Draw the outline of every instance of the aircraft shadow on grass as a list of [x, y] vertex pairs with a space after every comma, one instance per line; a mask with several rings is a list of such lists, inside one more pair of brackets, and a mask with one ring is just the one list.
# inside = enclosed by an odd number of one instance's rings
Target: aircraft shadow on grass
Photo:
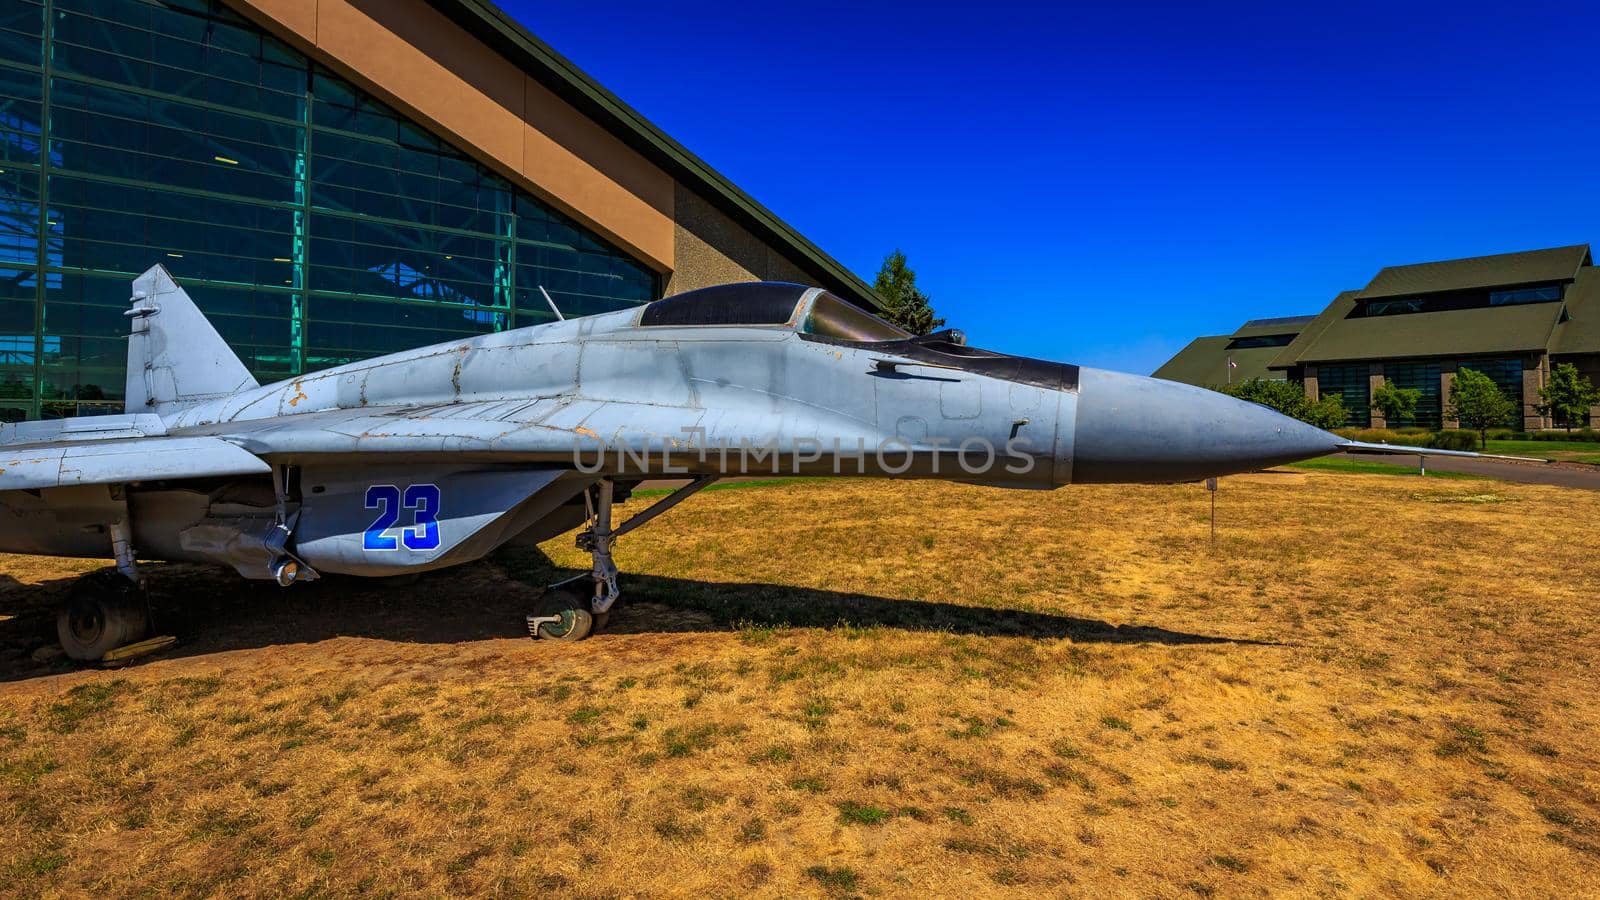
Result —
[[[263, 582], [241, 582], [233, 572], [188, 564], [158, 564], [147, 567], [155, 634], [175, 634], [180, 644], [152, 659], [192, 656], [353, 636], [408, 643], [445, 643], [527, 637], [523, 616], [533, 608], [543, 585], [576, 573], [560, 570], [540, 551], [524, 548], [500, 552], [486, 561], [406, 580], [330, 579], [285, 589]], [[1095, 619], [922, 600], [899, 599], [774, 584], [705, 582], [648, 575], [625, 575], [627, 598], [613, 613], [605, 635], [627, 635], [724, 631], [741, 626], [835, 627], [841, 624], [986, 637], [1069, 638], [1077, 642], [1258, 645], [1272, 642], [1179, 632], [1150, 626], [1114, 625]], [[0, 683], [71, 671], [64, 659], [36, 661], [32, 654], [39, 648], [55, 644], [55, 606], [65, 597], [73, 579], [65, 578], [30, 586], [0, 574]]]

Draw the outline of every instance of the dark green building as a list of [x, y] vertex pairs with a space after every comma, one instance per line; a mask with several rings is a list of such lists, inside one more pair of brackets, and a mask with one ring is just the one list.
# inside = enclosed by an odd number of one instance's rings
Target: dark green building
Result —
[[1285, 373], [1268, 368], [1272, 361], [1315, 317], [1310, 315], [1250, 320], [1230, 334], [1198, 337], [1155, 372], [1154, 377], [1205, 386], [1227, 385], [1255, 378], [1285, 379]]
[[[1349, 425], [1455, 427], [1447, 417], [1447, 401], [1454, 373], [1464, 367], [1486, 373], [1519, 405], [1519, 412], [1506, 425], [1531, 431], [1556, 424], [1536, 409], [1553, 365], [1569, 362], [1600, 384], [1600, 276], [1587, 245], [1563, 247], [1384, 268], [1363, 289], [1339, 293], [1322, 313], [1301, 322], [1294, 333], [1261, 362], [1259, 356], [1249, 360], [1267, 377], [1282, 377], [1302, 383], [1310, 397], [1339, 394], [1350, 413]], [[1155, 372], [1156, 376], [1197, 384], [1217, 385], [1218, 355], [1237, 351], [1202, 337]], [[1371, 395], [1386, 380], [1422, 392], [1415, 416], [1403, 422], [1386, 422], [1370, 406]], [[1600, 420], [1599, 407], [1590, 414]]]

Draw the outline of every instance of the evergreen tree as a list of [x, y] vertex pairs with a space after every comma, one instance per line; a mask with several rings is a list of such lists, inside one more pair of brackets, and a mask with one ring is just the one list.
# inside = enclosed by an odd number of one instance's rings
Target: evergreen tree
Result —
[[1468, 368], [1462, 368], [1457, 371], [1451, 388], [1449, 404], [1450, 416], [1457, 419], [1463, 427], [1478, 431], [1480, 436], [1480, 448], [1486, 447], [1486, 433], [1489, 428], [1503, 425], [1516, 411], [1517, 405], [1488, 375]]
[[1558, 424], [1562, 424], [1569, 432], [1575, 424], [1581, 424], [1591, 407], [1600, 403], [1600, 390], [1571, 363], [1560, 363], [1553, 368], [1548, 384], [1538, 390], [1544, 403], [1537, 407], [1542, 414], [1552, 416]]
[[905, 253], [898, 249], [886, 256], [874, 281], [874, 288], [886, 302], [881, 317], [914, 334], [921, 335], [930, 333], [944, 326], [946, 320], [938, 317], [931, 305], [931, 299], [917, 288], [915, 272], [907, 265]]

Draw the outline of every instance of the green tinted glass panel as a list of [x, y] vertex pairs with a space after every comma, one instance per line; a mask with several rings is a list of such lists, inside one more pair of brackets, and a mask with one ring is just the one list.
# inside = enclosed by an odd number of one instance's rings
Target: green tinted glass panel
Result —
[[36, 265], [39, 261], [40, 247], [40, 200], [37, 174], [21, 168], [5, 170], [0, 176], [0, 264]]
[[31, 400], [34, 392], [33, 371], [37, 357], [35, 316], [37, 312], [36, 272], [32, 269], [0, 269], [0, 402], [24, 399]]
[[44, 10], [43, 5], [32, 0], [9, 0], [0, 6], [0, 60], [37, 67], [42, 64]]
[[1371, 424], [1369, 368], [1366, 364], [1359, 365], [1319, 367], [1317, 373], [1318, 391], [1321, 396], [1339, 396], [1347, 410], [1346, 425], [1356, 427], [1367, 427]]
[[1516, 410], [1502, 423], [1502, 427], [1521, 429], [1523, 425], [1522, 406], [1524, 401], [1523, 390], [1523, 367], [1521, 359], [1502, 359], [1464, 360], [1459, 364], [1461, 368], [1469, 368], [1489, 376], [1516, 405]]
[[1388, 424], [1392, 427], [1399, 426], [1413, 426], [1435, 429], [1440, 427], [1442, 419], [1440, 380], [1441, 366], [1437, 363], [1408, 363], [1393, 362], [1385, 364], [1385, 376], [1398, 387], [1415, 389], [1421, 394], [1412, 417]]

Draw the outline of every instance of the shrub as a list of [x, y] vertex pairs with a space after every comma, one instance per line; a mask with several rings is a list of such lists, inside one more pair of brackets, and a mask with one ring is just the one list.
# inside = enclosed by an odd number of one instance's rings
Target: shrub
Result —
[[1425, 446], [1430, 448], [1452, 450], [1473, 450], [1478, 449], [1478, 435], [1474, 432], [1462, 430], [1449, 430], [1432, 433], [1428, 437]]
[[1505, 439], [1547, 441], [1572, 441], [1600, 443], [1600, 430], [1585, 428], [1571, 432], [1557, 431], [1519, 432], [1507, 432], [1504, 437], [1494, 432], [1490, 432], [1490, 439]]
[[[1450, 430], [1435, 432], [1404, 429], [1398, 430], [1370, 428], [1366, 429], [1339, 429], [1336, 433], [1343, 437], [1362, 442], [1454, 450], [1477, 450], [1478, 435], [1474, 432], [1461, 430]], [[1491, 432], [1491, 439], [1502, 439], [1497, 436]]]
[[1430, 433], [1424, 430], [1405, 429], [1399, 430], [1383, 428], [1371, 428], [1363, 429], [1347, 428], [1336, 431], [1340, 436], [1359, 441], [1371, 443], [1384, 443], [1405, 446], [1429, 446]]

